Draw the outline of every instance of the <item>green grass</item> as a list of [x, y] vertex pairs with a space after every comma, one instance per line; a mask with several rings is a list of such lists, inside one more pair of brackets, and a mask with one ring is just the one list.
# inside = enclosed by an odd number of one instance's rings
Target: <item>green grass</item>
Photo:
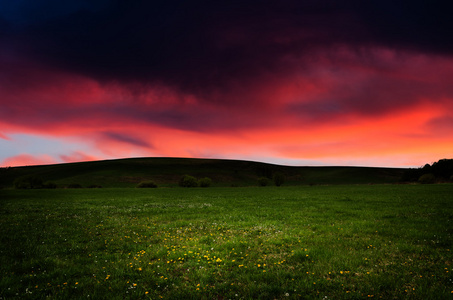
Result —
[[446, 299], [452, 296], [453, 286], [452, 224], [453, 220], [453, 184], [437, 185], [355, 185], [248, 188], [201, 188], [34, 190], [0, 190], [0, 298], [51, 299], [83, 298], [88, 299], [360, 299], [366, 298], [401, 299]]

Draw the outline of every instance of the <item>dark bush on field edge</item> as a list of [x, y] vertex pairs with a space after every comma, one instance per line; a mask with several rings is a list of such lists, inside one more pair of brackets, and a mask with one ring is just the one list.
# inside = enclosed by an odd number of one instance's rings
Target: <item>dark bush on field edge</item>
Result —
[[43, 187], [43, 182], [41, 178], [35, 176], [29, 175], [24, 175], [26, 176], [19, 177], [15, 179], [14, 183], [14, 187], [17, 189], [39, 189]]
[[430, 173], [422, 175], [421, 175], [419, 179], [418, 180], [419, 183], [424, 184], [431, 184], [436, 182], [436, 178], [434, 174]]
[[198, 182], [196, 178], [192, 176], [188, 175], [184, 175], [180, 180], [179, 182], [179, 186], [184, 187], [198, 187]]
[[277, 186], [281, 186], [285, 181], [285, 177], [283, 173], [277, 172], [279, 173], [275, 173], [273, 177], [274, 184]]
[[157, 184], [155, 182], [151, 181], [143, 181], [141, 182], [135, 187], [140, 188], [157, 188]]
[[43, 183], [43, 180], [41, 178], [31, 175], [27, 175], [19, 177], [14, 181], [14, 187], [17, 189], [53, 189], [58, 188], [56, 184], [52, 182], [49, 182]]
[[199, 186], [202, 187], [209, 187], [211, 185], [212, 181], [210, 178], [206, 177], [201, 179], [198, 181]]
[[265, 177], [260, 177], [258, 180], [258, 185], [263, 187], [266, 186], [270, 185], [270, 181], [269, 178]]

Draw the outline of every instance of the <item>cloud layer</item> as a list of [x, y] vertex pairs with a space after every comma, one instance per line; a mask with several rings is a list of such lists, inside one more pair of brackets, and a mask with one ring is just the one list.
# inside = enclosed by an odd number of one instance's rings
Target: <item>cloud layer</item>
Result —
[[[47, 0], [38, 2], [28, 1], [0, 5], [0, 137], [4, 143], [16, 143], [10, 136], [19, 133], [52, 138], [77, 140], [81, 147], [47, 160], [53, 162], [132, 156], [194, 156], [243, 158], [277, 162], [290, 160], [325, 164], [417, 165], [450, 155], [453, 112], [453, 41], [450, 37], [453, 24], [445, 4], [421, 1], [402, 2], [382, 1], [378, 3], [319, 1], [281, 1], [272, 4], [260, 1], [224, 2], [200, 1], [75, 1], [63, 2]], [[17, 155], [0, 157], [4, 165], [45, 157], [48, 153], [18, 148]]]

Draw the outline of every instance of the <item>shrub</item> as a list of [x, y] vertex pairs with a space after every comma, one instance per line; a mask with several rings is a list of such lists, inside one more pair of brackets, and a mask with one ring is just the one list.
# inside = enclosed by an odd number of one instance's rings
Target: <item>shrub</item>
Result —
[[155, 182], [151, 181], [143, 181], [141, 182], [135, 187], [140, 188], [157, 188], [157, 184]]
[[198, 187], [198, 182], [196, 178], [192, 176], [188, 175], [184, 175], [180, 180], [179, 182], [179, 186], [184, 187]]
[[425, 174], [419, 177], [418, 182], [422, 184], [430, 184], [435, 183], [436, 179], [436, 177], [431, 173], [427, 173], [429, 174]]
[[211, 185], [212, 181], [210, 178], [206, 177], [201, 179], [198, 181], [199, 186], [202, 187], [209, 187]]
[[14, 181], [14, 187], [17, 189], [38, 189], [43, 187], [43, 182], [41, 178], [31, 175], [27, 175], [19, 177]]
[[260, 177], [258, 180], [259, 187], [260, 186], [268, 186], [270, 184], [270, 180], [266, 177]]
[[285, 177], [283, 173], [277, 172], [279, 173], [275, 173], [273, 177], [274, 184], [277, 186], [281, 186], [285, 181]]

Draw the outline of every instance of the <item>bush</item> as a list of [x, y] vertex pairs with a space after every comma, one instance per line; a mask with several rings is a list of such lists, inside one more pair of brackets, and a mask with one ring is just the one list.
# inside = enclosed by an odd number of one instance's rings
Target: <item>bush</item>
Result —
[[277, 172], [279, 173], [274, 174], [273, 179], [275, 185], [277, 186], [281, 186], [285, 181], [285, 177], [283, 173]]
[[43, 182], [41, 178], [31, 175], [26, 175], [15, 179], [14, 183], [14, 187], [17, 189], [38, 189], [43, 187]]
[[199, 186], [202, 187], [209, 187], [211, 185], [212, 181], [210, 178], [206, 177], [201, 179], [198, 181]]
[[430, 184], [435, 183], [436, 179], [436, 177], [431, 173], [427, 173], [429, 174], [425, 174], [419, 177], [418, 182], [422, 184]]
[[268, 186], [270, 184], [270, 180], [266, 177], [260, 177], [258, 180], [258, 185], [261, 186]]
[[196, 178], [192, 176], [188, 175], [185, 175], [180, 179], [179, 186], [184, 187], [198, 187], [198, 182]]
[[135, 187], [140, 188], [157, 188], [157, 184], [155, 182], [151, 181], [145, 181], [141, 182]]

